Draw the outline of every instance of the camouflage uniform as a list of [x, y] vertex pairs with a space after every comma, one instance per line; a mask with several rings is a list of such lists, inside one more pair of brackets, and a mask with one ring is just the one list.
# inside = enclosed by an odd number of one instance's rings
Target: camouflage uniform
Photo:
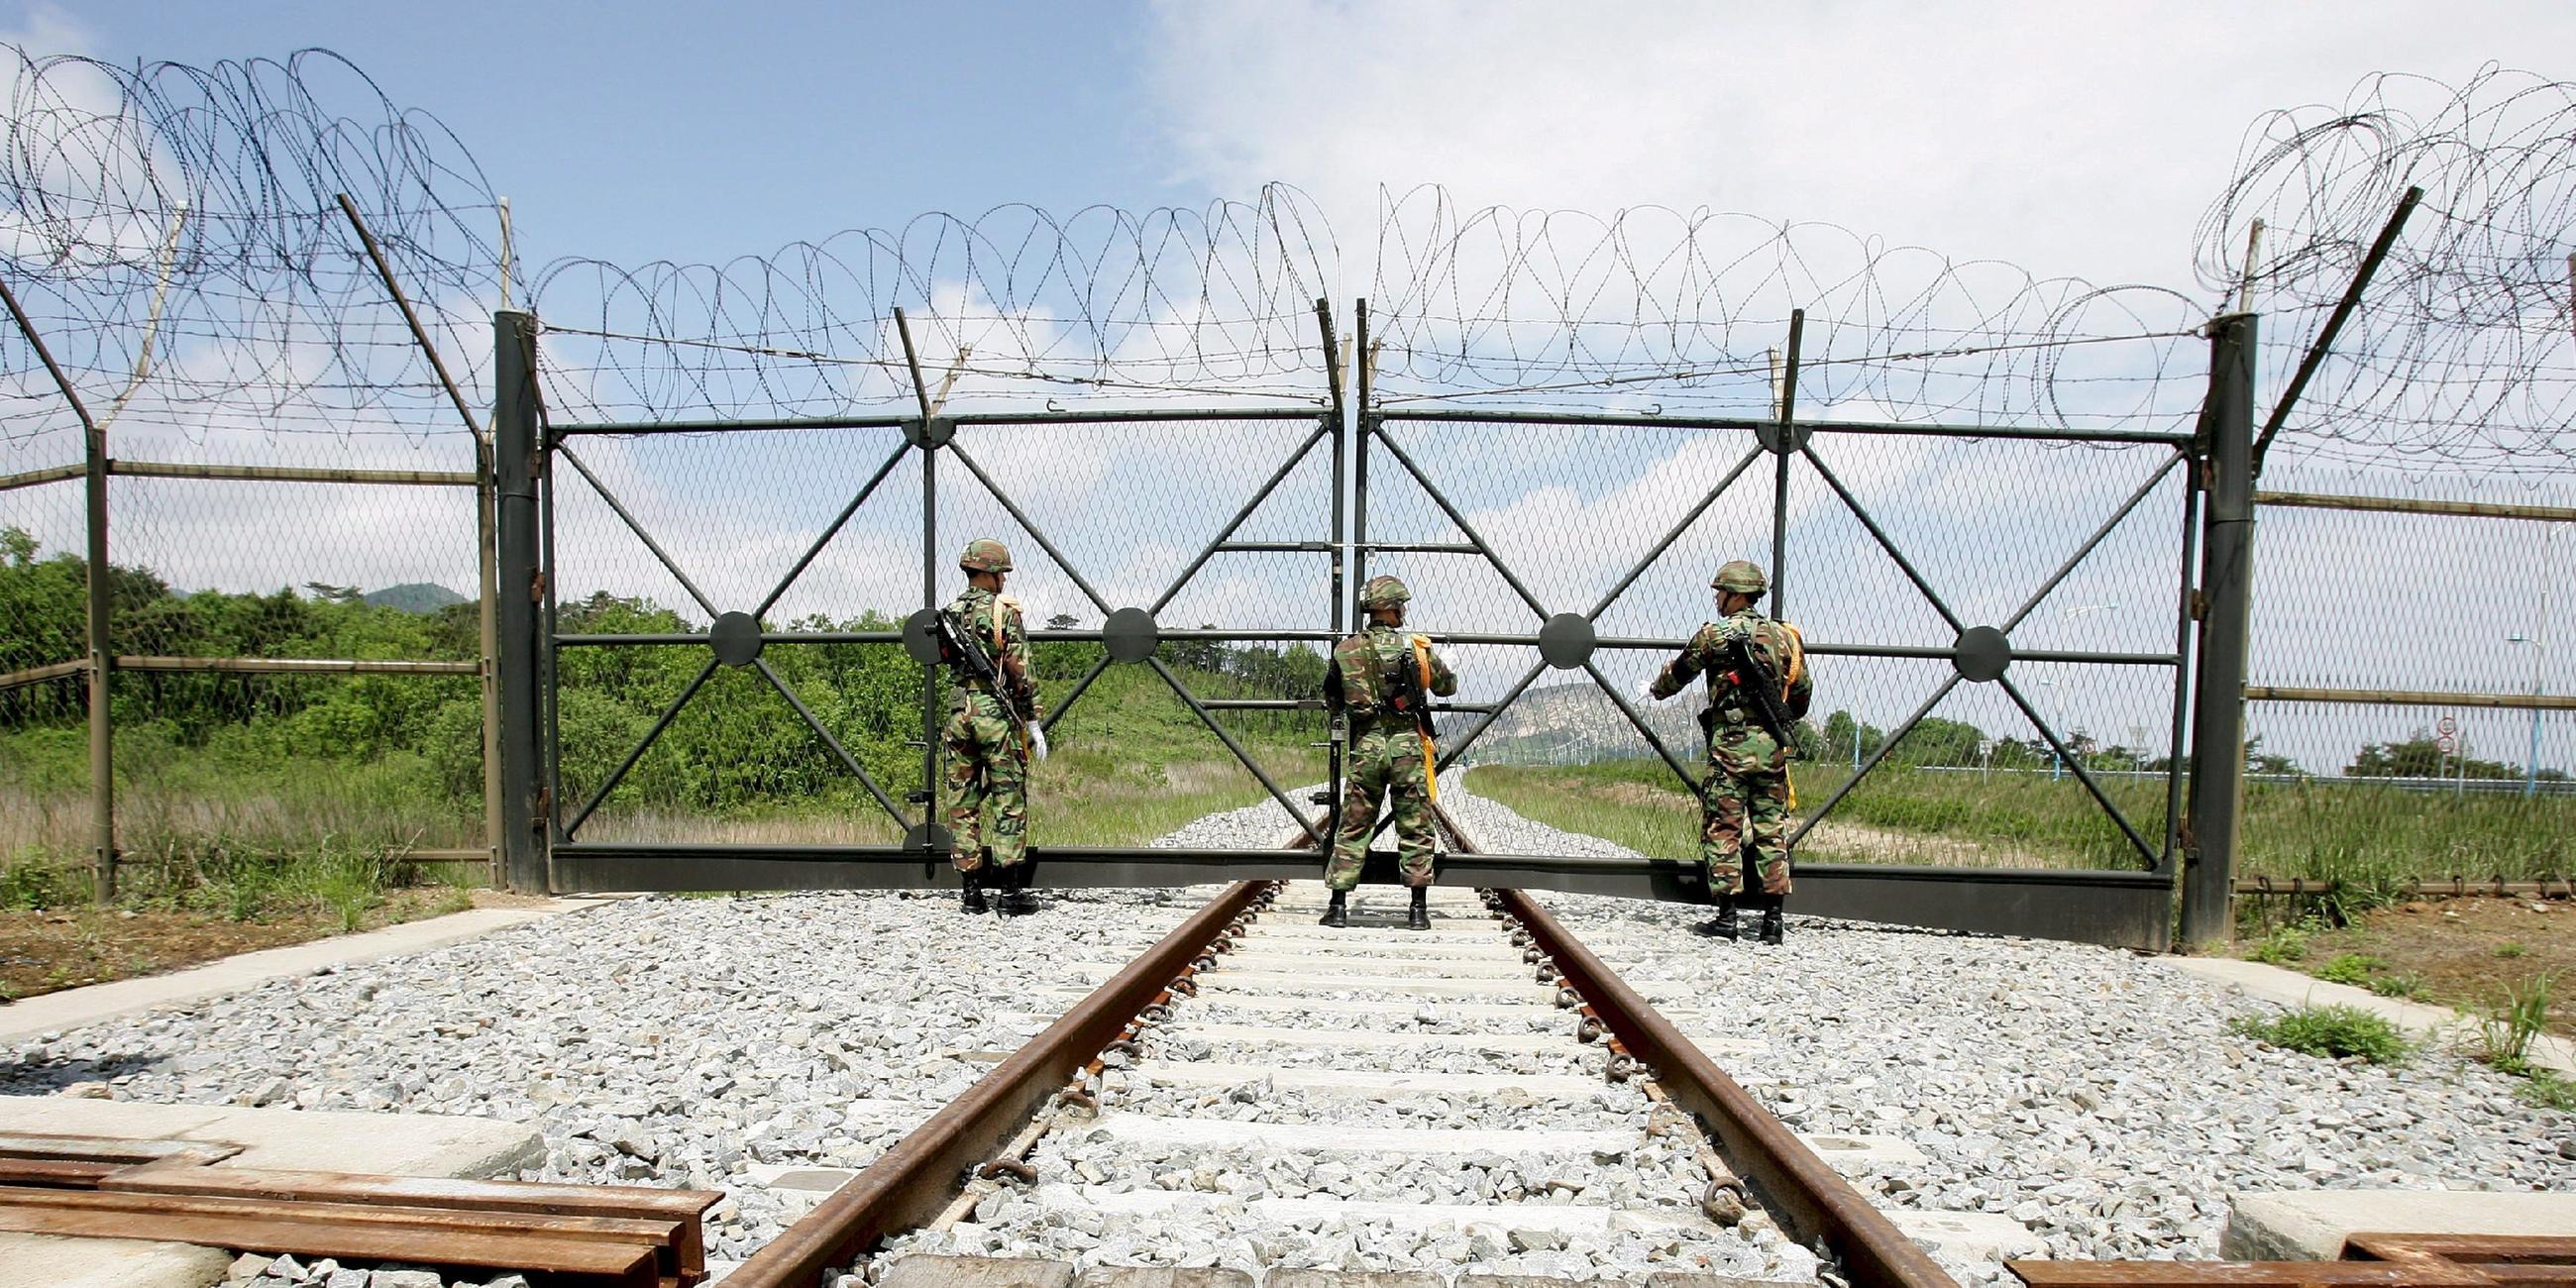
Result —
[[[1359, 883], [1367, 844], [1375, 828], [1381, 796], [1385, 798], [1397, 831], [1403, 880], [1410, 887], [1427, 887], [1433, 880], [1434, 835], [1423, 739], [1412, 717], [1394, 710], [1400, 668], [1416, 668], [1415, 637], [1392, 625], [1375, 624], [1336, 645], [1328, 685], [1338, 684], [1339, 698], [1350, 720], [1350, 749], [1345, 761], [1346, 786], [1335, 841], [1325, 878], [1329, 890], [1349, 891]], [[1457, 677], [1429, 648], [1425, 639], [1422, 648], [1430, 669], [1429, 694], [1448, 697], [1457, 691]]]
[[[949, 712], [942, 730], [953, 862], [960, 872], [974, 872], [983, 866], [983, 849], [988, 845], [994, 866], [1012, 868], [1024, 859], [1028, 824], [1028, 736], [988, 684], [952, 666]], [[995, 662], [1023, 713], [1035, 721], [1041, 715], [1030, 676], [1030, 649], [1018, 604], [991, 591], [969, 586], [947, 608]], [[988, 835], [979, 842], [983, 809], [989, 801], [993, 816]]]
[[[1777, 745], [1748, 712], [1752, 699], [1740, 692], [1728, 660], [1728, 638], [1747, 638], [1751, 652], [1776, 675], [1788, 670], [1793, 648], [1792, 630], [1749, 606], [1722, 621], [1704, 624], [1648, 689], [1657, 700], [1675, 696], [1705, 671], [1715, 717], [1708, 749], [1709, 771], [1703, 794], [1701, 851], [1712, 895], [1729, 896], [1740, 888], [1740, 869], [1759, 870], [1765, 893], [1786, 894], [1790, 879], [1785, 837], [1790, 798], [1787, 749]], [[1787, 706], [1803, 708], [1813, 684], [1802, 665], [1796, 669]]]

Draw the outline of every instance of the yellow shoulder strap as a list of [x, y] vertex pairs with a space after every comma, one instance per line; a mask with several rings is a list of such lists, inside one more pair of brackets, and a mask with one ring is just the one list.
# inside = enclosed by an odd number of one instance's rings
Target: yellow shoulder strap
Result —
[[[1432, 683], [1429, 652], [1430, 643], [1429, 636], [1413, 635], [1410, 640], [1419, 679], [1424, 695], [1429, 696]], [[1433, 741], [1427, 734], [1421, 737], [1426, 786], [1429, 799], [1435, 806], [1438, 801], [1437, 772]]]
[[1792, 645], [1789, 651], [1789, 657], [1783, 680], [1783, 692], [1803, 678], [1804, 670], [1803, 634], [1793, 623], [1778, 622], [1788, 632]]
[[1004, 595], [996, 595], [993, 623], [994, 648], [997, 656], [1007, 651], [1005, 625], [1005, 613], [1020, 614], [1022, 610], [1019, 602], [1014, 598]]

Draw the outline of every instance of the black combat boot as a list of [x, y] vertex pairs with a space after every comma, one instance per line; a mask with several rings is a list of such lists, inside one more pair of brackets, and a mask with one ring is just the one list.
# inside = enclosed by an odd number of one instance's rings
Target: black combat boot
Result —
[[1763, 908], [1759, 931], [1760, 942], [1771, 945], [1783, 945], [1785, 938], [1784, 913], [1784, 896], [1769, 896]]
[[1411, 889], [1411, 893], [1407, 925], [1410, 930], [1426, 931], [1431, 928], [1427, 904], [1428, 886], [1416, 886]]
[[1001, 913], [1006, 916], [1032, 915], [1040, 910], [1039, 898], [1029, 887], [1033, 872], [1031, 865], [1026, 860], [1004, 869], [1009, 887], [1000, 902]]
[[962, 894], [961, 911], [970, 914], [979, 914], [987, 912], [989, 908], [984, 889], [984, 869], [978, 869], [961, 872]]
[[1346, 928], [1348, 924], [1347, 905], [1347, 893], [1343, 891], [1332, 891], [1328, 907], [1319, 921], [1320, 925], [1330, 928]]
[[1729, 893], [1717, 896], [1718, 915], [1711, 920], [1701, 923], [1696, 929], [1698, 933], [1704, 936], [1736, 941], [1740, 939], [1740, 927], [1736, 897]]

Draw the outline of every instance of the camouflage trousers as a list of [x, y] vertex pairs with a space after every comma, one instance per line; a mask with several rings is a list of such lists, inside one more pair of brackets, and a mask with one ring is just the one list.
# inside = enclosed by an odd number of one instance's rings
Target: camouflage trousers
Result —
[[1427, 886], [1433, 882], [1434, 826], [1419, 734], [1408, 728], [1372, 729], [1355, 736], [1345, 764], [1346, 789], [1340, 806], [1338, 827], [1324, 878], [1329, 889], [1348, 892], [1359, 883], [1368, 842], [1375, 829], [1382, 797], [1392, 816], [1399, 843], [1400, 869], [1406, 886]]
[[[993, 864], [1008, 869], [1024, 861], [1028, 826], [1027, 770], [1022, 758], [1022, 741], [1026, 736], [1003, 711], [998, 700], [990, 694], [959, 691], [941, 733], [946, 759], [945, 778], [948, 824], [953, 836], [952, 861], [960, 872], [971, 872], [983, 867], [982, 850], [989, 845]], [[984, 826], [983, 813], [989, 804], [992, 816], [989, 829]]]
[[1787, 764], [1768, 735], [1757, 729], [1720, 727], [1710, 746], [1709, 772], [1703, 796], [1701, 854], [1711, 895], [1735, 895], [1742, 887], [1745, 873], [1758, 873], [1764, 893], [1787, 894], [1790, 886], [1790, 868], [1785, 844], [1789, 803]]

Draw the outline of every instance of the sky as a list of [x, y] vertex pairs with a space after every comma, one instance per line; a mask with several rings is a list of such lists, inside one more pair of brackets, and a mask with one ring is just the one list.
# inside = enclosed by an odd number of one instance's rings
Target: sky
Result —
[[[1381, 194], [1441, 183], [1463, 204], [1600, 212], [1649, 203], [1838, 224], [1868, 238], [2109, 283], [2160, 283], [2214, 301], [2192, 272], [2196, 220], [2233, 172], [2246, 128], [2268, 109], [2339, 101], [2367, 73], [2405, 70], [2456, 83], [2497, 60], [2561, 79], [2576, 75], [2576, 7], [2562, 2], [2448, 4], [2434, 23], [2420, 4], [1746, 4], [1336, 3], [882, 6], [523, 3], [384, 6], [331, 3], [179, 4], [89, 0], [77, 9], [0, 0], [0, 37], [33, 51], [200, 64], [325, 46], [351, 59], [395, 100], [441, 117], [513, 205], [522, 259], [715, 262], [939, 209], [969, 215], [1001, 204], [1199, 207], [1285, 181], [1308, 193], [1339, 234], [1342, 298], [1365, 292]], [[1625, 504], [1624, 477], [1566, 494], [1543, 472], [1495, 483], [1490, 510], [1604, 522]], [[640, 487], [660, 483], [675, 524], [758, 489], [606, 459]], [[142, 519], [136, 540], [180, 554], [233, 514], [213, 492]], [[2041, 563], [2090, 523], [2071, 503], [2061, 531], [2016, 556]], [[2097, 728], [2151, 721], [2151, 692], [2105, 707]], [[712, 559], [751, 540], [719, 525], [698, 535]], [[2160, 628], [2134, 607], [2121, 637], [2138, 648]], [[1885, 475], [1898, 490], [1946, 479], [1951, 467]], [[2154, 594], [2072, 587], [2070, 604]], [[1892, 720], [1908, 706], [1892, 683], [1871, 719]], [[1904, 590], [1882, 567], [1855, 600]], [[2497, 672], [2526, 656], [2495, 645]], [[2521, 727], [2500, 715], [2492, 744]]]

